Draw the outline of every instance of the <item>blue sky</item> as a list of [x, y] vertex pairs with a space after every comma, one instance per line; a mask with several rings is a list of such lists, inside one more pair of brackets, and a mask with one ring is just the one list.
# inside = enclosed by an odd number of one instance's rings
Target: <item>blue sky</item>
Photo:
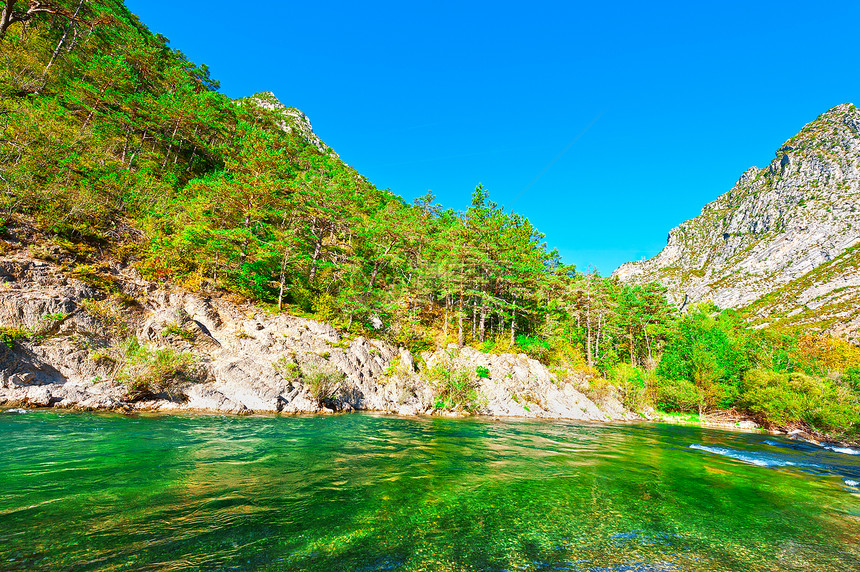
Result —
[[285, 2], [260, 0], [250, 4], [212, 0], [127, 0], [128, 7], [197, 63], [208, 63], [223, 92], [234, 98], [270, 89], [286, 104], [304, 110], [318, 135], [378, 188], [389, 188], [409, 201], [431, 190], [443, 206], [465, 209], [473, 187], [482, 182], [496, 202], [527, 216], [568, 262], [583, 270], [592, 265], [605, 275], [625, 261], [654, 256], [664, 245], [669, 229], [699, 213], [703, 205], [729, 189], [750, 165], [765, 166], [782, 143], [825, 110], [844, 102], [860, 103], [860, 54], [854, 24], [860, 20], [859, 2], [714, 2], [710, 3], [482, 2]]

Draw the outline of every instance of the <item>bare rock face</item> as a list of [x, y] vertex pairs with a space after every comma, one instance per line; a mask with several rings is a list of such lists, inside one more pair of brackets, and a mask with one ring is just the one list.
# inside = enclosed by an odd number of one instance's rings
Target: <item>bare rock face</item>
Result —
[[440, 350], [425, 356], [425, 361], [428, 368], [436, 366], [463, 371], [473, 375], [482, 367], [486, 372], [486, 377], [476, 377], [479, 404], [478, 411], [485, 415], [578, 419], [596, 421], [604, 421], [614, 418], [601, 410], [569, 382], [560, 383], [543, 364], [523, 354], [486, 354], [471, 348]]
[[[795, 322], [814, 321], [815, 301], [848, 287], [856, 292], [856, 274], [841, 271], [824, 275], [819, 269], [851, 253], [860, 240], [860, 112], [853, 104], [842, 104], [821, 115], [783, 145], [768, 167], [748, 169], [732, 189], [704, 207], [700, 216], [683, 223], [669, 233], [667, 246], [651, 260], [623, 264], [613, 275], [623, 281], [637, 283], [660, 282], [668, 287], [671, 299], [680, 306], [709, 299], [724, 308], [750, 307], [764, 320], [776, 310], [777, 318], [795, 310]], [[773, 292], [783, 301], [772, 299], [758, 306], [752, 305]], [[784, 289], [792, 289], [792, 297], [779, 295]]]
[[[250, 305], [237, 303], [227, 298], [158, 289], [130, 271], [117, 269], [121, 289], [135, 295], [106, 297], [78, 280], [66, 277], [56, 265], [22, 255], [0, 259], [0, 324], [14, 334], [8, 345], [0, 343], [0, 405], [172, 411], [203, 411], [235, 414], [324, 412], [370, 410], [409, 415], [434, 413], [443, 387], [427, 373], [439, 366], [467, 377], [476, 399], [467, 409], [487, 415], [557, 418], [603, 421], [620, 415], [607, 415], [570, 383], [558, 381], [546, 367], [522, 354], [487, 355], [469, 348], [442, 350], [416, 358], [407, 349], [364, 337], [345, 338], [331, 325], [292, 316], [268, 314]], [[169, 384], [159, 385], [161, 373], [148, 372], [146, 368], [157, 361], [178, 363]], [[153, 383], [144, 390], [133, 386], [132, 380], [149, 375]]]
[[315, 146], [323, 153], [333, 157], [338, 157], [337, 153], [320, 139], [314, 132], [310, 121], [304, 113], [295, 107], [288, 107], [281, 103], [271, 91], [266, 91], [238, 101], [242, 103], [248, 102], [260, 108], [276, 112], [280, 118], [280, 128], [284, 131], [297, 134], [309, 143]]

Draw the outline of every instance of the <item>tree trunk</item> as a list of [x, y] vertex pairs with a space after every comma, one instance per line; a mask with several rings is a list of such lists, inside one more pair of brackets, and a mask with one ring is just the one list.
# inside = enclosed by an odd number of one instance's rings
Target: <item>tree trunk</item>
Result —
[[449, 304], [449, 296], [446, 296], [445, 301], [444, 323], [443, 328], [443, 333], [445, 344], [447, 344], [448, 334], [448, 325], [449, 317], [448, 312]]
[[486, 289], [482, 290], [482, 295], [480, 317], [480, 340], [482, 343], [485, 341], [486, 325], [486, 316], [487, 312], [486, 303]]
[[75, 21], [84, 1], [85, 0], [80, 0], [78, 6], [63, 33], [50, 59], [43, 72], [42, 77], [44, 79], [55, 60], [67, 37], [69, 30], [75, 25]]
[[634, 348], [634, 344], [633, 329], [632, 324], [631, 324], [628, 331], [628, 336], [630, 348], [630, 363], [635, 366]]
[[647, 351], [649, 362], [652, 360], [652, 353], [650, 341], [647, 330], [647, 327], [645, 323], [642, 323], [643, 332], [645, 338]]
[[510, 344], [512, 347], [515, 343], [516, 316], [516, 300], [514, 297], [512, 313], [511, 326]]
[[586, 344], [587, 364], [589, 368], [593, 368], [592, 340], [592, 336], [591, 317], [590, 307], [587, 307], [586, 312]]
[[476, 333], [477, 311], [477, 305], [474, 296], [472, 296], [472, 311], [471, 332], [472, 340], [476, 339]]
[[461, 289], [459, 298], [458, 317], [458, 347], [462, 348], [464, 345], [464, 337], [463, 324], [464, 310], [463, 305], [464, 297]]
[[282, 260], [280, 272], [280, 283], [278, 299], [278, 312], [280, 313], [282, 309], [282, 304], [285, 285], [285, 273], [288, 257], [288, 250], [286, 247], [284, 253]]
[[314, 252], [312, 256], [311, 268], [309, 274], [308, 278], [308, 282], [309, 286], [312, 286], [315, 279], [317, 268], [317, 263], [319, 259], [322, 243], [322, 239], [318, 237], [315, 243]]

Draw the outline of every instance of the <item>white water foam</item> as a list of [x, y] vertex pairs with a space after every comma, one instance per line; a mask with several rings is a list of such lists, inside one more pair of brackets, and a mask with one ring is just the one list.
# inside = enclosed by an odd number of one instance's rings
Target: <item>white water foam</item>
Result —
[[796, 466], [819, 466], [811, 463], [799, 463], [774, 456], [761, 453], [742, 451], [724, 447], [719, 447], [707, 446], [696, 444], [690, 444], [690, 448], [732, 458], [758, 466], [769, 467]]
[[800, 441], [796, 440], [790, 443], [784, 443], [771, 440], [764, 440], [764, 444], [786, 448], [790, 448], [814, 451], [816, 447], [839, 453], [850, 455], [860, 455], [860, 449], [853, 449], [853, 448], [823, 443], [822, 444], [804, 440]]
[[854, 480], [848, 479], [844, 479], [845, 480], [843, 482], [847, 485], [852, 487], [856, 487], [860, 486], [860, 482]]
[[822, 445], [823, 448], [839, 453], [851, 455], [860, 455], [860, 450], [847, 447], [834, 446], [830, 445]]

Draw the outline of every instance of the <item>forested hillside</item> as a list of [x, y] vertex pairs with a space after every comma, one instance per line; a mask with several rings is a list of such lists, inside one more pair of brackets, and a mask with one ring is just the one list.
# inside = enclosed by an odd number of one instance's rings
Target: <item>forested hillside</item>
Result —
[[[38, 12], [10, 26], [3, 39], [2, 102], [5, 125], [2, 160], [5, 189], [2, 206], [10, 224], [30, 222], [50, 240], [43, 248], [96, 276], [104, 250], [135, 265], [149, 277], [169, 279], [191, 289], [224, 289], [240, 293], [260, 303], [313, 313], [344, 328], [369, 327], [373, 320], [402, 341], [429, 344], [445, 341], [489, 341], [503, 334], [512, 344], [516, 336], [576, 329], [564, 335], [576, 342], [584, 330], [591, 363], [600, 360], [600, 344], [618, 330], [625, 330], [623, 353], [638, 363], [648, 352], [647, 325], [667, 319], [668, 309], [656, 289], [616, 287], [594, 277], [579, 277], [546, 248], [542, 235], [522, 216], [504, 211], [479, 184], [472, 194], [471, 207], [461, 213], [435, 205], [431, 194], [409, 205], [391, 191], [377, 189], [304, 130], [290, 127], [295, 114], [268, 95], [234, 101], [218, 93], [206, 67], [191, 63], [164, 38], [151, 34], [124, 6], [105, 1], [51, 3], [51, 12]], [[607, 317], [607, 298], [635, 298], [644, 305], [643, 315], [619, 321]]]
[[[192, 63], [163, 37], [150, 32], [122, 3], [108, 0], [5, 1], [0, 19], [0, 178], [4, 253], [27, 247], [32, 255], [61, 263], [67, 271], [109, 295], [116, 292], [106, 261], [115, 260], [138, 269], [144, 276], [193, 291], [239, 295], [274, 312], [309, 314], [352, 332], [375, 330], [374, 335], [417, 349], [469, 344], [484, 350], [525, 352], [555, 367], [560, 377], [585, 370], [599, 393], [607, 375], [629, 407], [703, 411], [721, 407], [739, 407], [778, 422], [802, 421], [830, 431], [857, 428], [858, 376], [860, 353], [844, 341], [786, 331], [753, 331], [739, 316], [703, 306], [683, 317], [667, 302], [664, 289], [654, 284], [627, 285], [563, 265], [528, 219], [493, 202], [480, 184], [471, 193], [471, 206], [461, 213], [439, 206], [430, 194], [409, 204], [389, 190], [380, 190], [345, 163], [313, 134], [300, 111], [284, 107], [268, 93], [235, 101], [221, 94], [205, 66]], [[823, 350], [834, 343], [840, 352], [838, 360]], [[785, 394], [797, 399], [783, 407]]]

